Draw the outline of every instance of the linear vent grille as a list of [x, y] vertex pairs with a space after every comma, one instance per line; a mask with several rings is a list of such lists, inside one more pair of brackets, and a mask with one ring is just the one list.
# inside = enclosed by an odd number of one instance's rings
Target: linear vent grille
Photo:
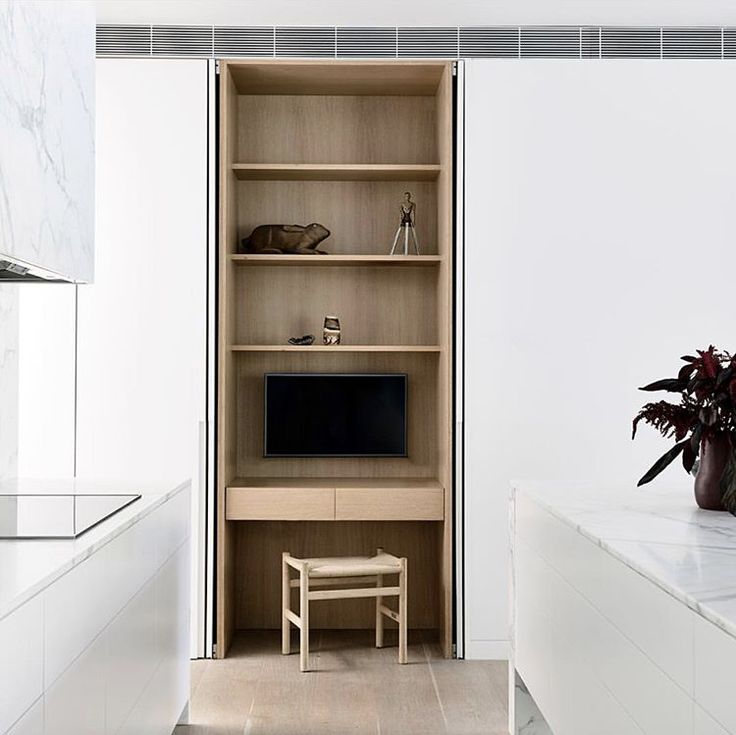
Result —
[[99, 24], [97, 28], [96, 47], [98, 56], [167, 56], [220, 58], [233, 57], [271, 58], [276, 57], [330, 58], [553, 58], [608, 59], [624, 58], [651, 59], [736, 59], [736, 27], [641, 27], [553, 26], [391, 27], [315, 27], [147, 25]]
[[662, 58], [722, 58], [722, 39], [721, 28], [662, 28]]
[[269, 27], [214, 27], [214, 56], [220, 58], [243, 57], [266, 57], [275, 55], [275, 38], [274, 29]]
[[404, 58], [458, 58], [458, 28], [442, 28], [438, 27], [428, 28], [405, 28], [398, 28], [398, 56]]
[[580, 29], [576, 27], [521, 27], [521, 58], [580, 58]]
[[152, 55], [161, 56], [211, 57], [213, 53], [213, 26], [204, 26], [163, 25], [152, 27]]
[[723, 58], [728, 59], [736, 58], [736, 28], [722, 28], [723, 38]]
[[519, 58], [519, 40], [520, 36], [518, 27], [469, 27], [460, 29], [459, 40], [459, 57], [488, 58]]
[[152, 43], [151, 34], [151, 25], [104, 25], [96, 26], [96, 55], [101, 56], [112, 56], [116, 55], [135, 56], [150, 56]]
[[600, 28], [596, 27], [584, 27], [580, 29], [580, 39], [581, 49], [580, 54], [582, 58], [600, 58], [600, 47], [601, 35]]
[[346, 27], [337, 29], [337, 57], [370, 58], [384, 57], [395, 58], [398, 53], [396, 28], [391, 27]]
[[611, 27], [603, 27], [601, 31], [601, 57], [606, 59], [615, 58], [661, 58], [661, 32], [659, 28]]
[[287, 57], [336, 57], [336, 29], [332, 27], [276, 27], [276, 56]]

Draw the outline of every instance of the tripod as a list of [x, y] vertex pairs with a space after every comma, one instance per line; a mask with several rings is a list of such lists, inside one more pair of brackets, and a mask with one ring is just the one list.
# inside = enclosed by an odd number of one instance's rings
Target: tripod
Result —
[[402, 229], [404, 230], [404, 242], [403, 255], [409, 255], [409, 232], [411, 232], [415, 254], [415, 255], [419, 255], [419, 248], [414, 226], [410, 223], [402, 222], [397, 229], [390, 255], [395, 255]]

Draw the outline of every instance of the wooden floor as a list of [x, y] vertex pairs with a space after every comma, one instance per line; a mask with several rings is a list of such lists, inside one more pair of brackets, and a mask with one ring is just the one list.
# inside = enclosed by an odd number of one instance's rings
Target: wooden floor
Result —
[[[242, 633], [236, 638], [229, 658], [223, 661], [194, 661], [192, 673], [191, 726], [176, 728], [175, 735], [481, 735], [507, 735], [507, 663], [442, 660], [437, 646], [417, 631], [410, 631], [409, 664], [398, 666], [396, 647], [374, 649], [372, 631], [312, 632], [311, 665], [315, 671], [300, 674], [298, 655], [281, 656], [279, 633]], [[387, 643], [393, 643], [394, 631], [387, 631]], [[292, 650], [298, 651], [296, 638]]]

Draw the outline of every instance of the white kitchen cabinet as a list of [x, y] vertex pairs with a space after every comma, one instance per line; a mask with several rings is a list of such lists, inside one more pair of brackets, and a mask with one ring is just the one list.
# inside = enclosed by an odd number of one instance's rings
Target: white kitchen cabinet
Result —
[[[165, 492], [141, 488], [143, 497], [73, 541], [0, 540], [0, 567], [16, 582], [0, 595], [0, 733], [4, 735], [116, 735], [124, 731], [140, 735], [169, 735], [187, 706], [189, 695], [190, 553], [189, 483]], [[120, 492], [123, 487], [94, 484], [96, 491]], [[88, 491], [91, 486], [74, 484]]]
[[99, 735], [109, 732], [106, 728], [106, 705], [105, 696], [107, 673], [113, 666], [113, 662], [107, 660], [107, 636], [102, 634], [68, 667], [50, 687], [44, 695], [45, 705], [45, 726], [44, 735]]
[[5, 732], [43, 693], [43, 666], [44, 662], [43, 637], [43, 601], [40, 596], [30, 600], [4, 618], [0, 620], [0, 691], [0, 733]]
[[44, 715], [43, 700], [39, 699], [8, 732], [8, 735], [44, 735]]

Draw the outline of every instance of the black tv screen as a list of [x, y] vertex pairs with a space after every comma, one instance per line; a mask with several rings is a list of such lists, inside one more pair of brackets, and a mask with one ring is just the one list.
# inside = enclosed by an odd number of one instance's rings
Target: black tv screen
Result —
[[264, 457], [407, 457], [406, 421], [407, 409], [407, 376], [403, 374], [342, 374], [274, 373], [265, 375], [265, 426]]

